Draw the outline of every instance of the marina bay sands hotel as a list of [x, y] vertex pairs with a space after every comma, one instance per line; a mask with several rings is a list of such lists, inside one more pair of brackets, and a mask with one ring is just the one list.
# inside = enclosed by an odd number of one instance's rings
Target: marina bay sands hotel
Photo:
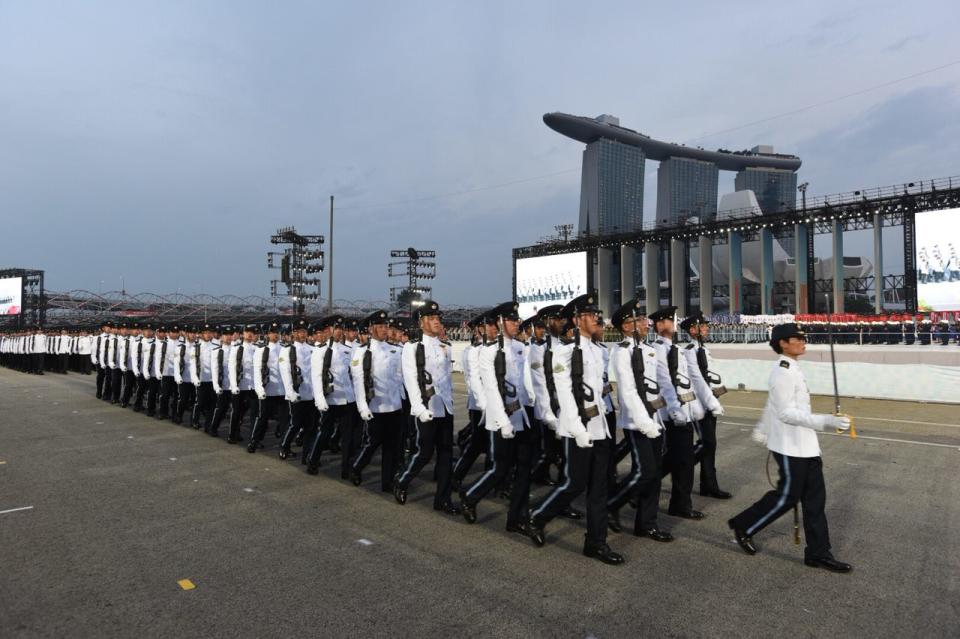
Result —
[[[594, 118], [552, 112], [542, 116], [547, 127], [584, 144], [578, 234], [570, 240], [514, 249], [515, 287], [528, 284], [517, 280], [516, 261], [540, 255], [586, 253], [587, 285], [597, 290], [601, 308], [608, 313], [621, 302], [638, 294], [645, 299], [648, 311], [665, 303], [677, 305], [681, 314], [691, 311], [743, 313], [812, 312], [824, 303], [823, 286], [832, 288], [832, 308], [843, 311], [846, 285], [858, 277], [862, 289], [872, 274], [873, 265], [881, 264], [879, 232], [885, 221], [877, 222], [875, 262], [843, 254], [843, 230], [855, 228], [849, 223], [800, 220], [797, 206], [799, 157], [774, 152], [771, 146], [757, 146], [745, 151], [712, 150], [661, 141], [621, 126], [617, 117], [604, 115]], [[656, 213], [652, 221], [644, 222], [644, 184], [646, 160], [658, 161]], [[832, 233], [832, 256], [814, 256], [813, 234]], [[735, 171], [735, 191], [718, 198], [719, 171]], [[883, 278], [878, 276], [871, 290], [878, 310], [883, 301]]]

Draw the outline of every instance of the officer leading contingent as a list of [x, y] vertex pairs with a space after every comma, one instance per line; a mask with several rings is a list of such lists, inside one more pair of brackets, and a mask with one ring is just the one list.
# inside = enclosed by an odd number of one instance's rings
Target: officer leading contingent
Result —
[[[724, 499], [731, 497], [718, 486], [716, 466], [716, 418], [723, 415], [722, 386], [705, 343], [710, 329], [702, 314], [689, 317], [679, 327], [692, 343], [674, 343], [674, 307], [643, 316], [639, 300], [631, 300], [615, 311], [611, 321], [623, 337], [610, 351], [602, 343], [602, 322], [594, 294], [584, 294], [564, 306], [550, 305], [523, 323], [512, 300], [480, 314], [469, 323], [474, 339], [461, 355], [470, 420], [458, 436], [461, 454], [454, 469], [453, 346], [445, 340], [440, 305], [428, 299], [414, 315], [414, 327], [380, 309], [359, 321], [334, 315], [312, 323], [304, 319], [260, 325], [102, 324], [99, 333], [46, 335], [39, 330], [0, 339], [3, 364], [39, 373], [46, 366], [62, 370], [62, 355], [82, 354], [96, 370], [96, 397], [178, 424], [189, 413], [189, 424], [217, 438], [222, 421], [228, 421], [227, 443], [242, 443], [244, 415], [250, 414], [248, 452], [260, 450], [271, 420], [275, 420], [280, 460], [298, 457], [316, 475], [323, 452], [341, 449], [341, 477], [359, 486], [377, 451], [380, 455], [379, 487], [405, 505], [409, 487], [435, 457], [434, 509], [476, 523], [479, 504], [499, 494], [509, 498], [505, 530], [528, 536], [539, 547], [547, 542], [546, 528], [555, 517], [582, 518], [570, 504], [584, 494], [587, 520], [582, 554], [616, 566], [625, 558], [607, 545], [608, 532], [622, 533], [621, 513], [628, 504], [636, 506], [633, 534], [664, 543], [675, 538], [658, 520], [661, 478], [670, 473], [673, 485], [668, 515], [695, 520], [704, 517], [692, 504], [693, 474], [700, 464], [700, 496]], [[763, 423], [782, 477], [778, 488], [729, 522], [745, 551], [756, 552], [752, 537], [798, 501], [804, 503], [808, 564], [842, 571], [850, 568], [832, 558], [826, 527], [822, 471], [816, 439], [788, 429], [847, 426], [843, 417], [811, 415], [792, 343], [803, 334], [777, 326], [771, 344], [785, 353], [771, 379], [771, 393]], [[617, 476], [616, 430], [625, 438], [619, 454], [629, 457], [629, 471]], [[483, 455], [487, 463], [472, 481], [466, 481], [472, 466]], [[530, 505], [533, 484], [550, 488]], [[607, 371], [617, 380], [615, 412]], [[658, 336], [652, 346], [646, 342], [651, 324]], [[411, 436], [409, 455], [404, 455], [405, 436]]]

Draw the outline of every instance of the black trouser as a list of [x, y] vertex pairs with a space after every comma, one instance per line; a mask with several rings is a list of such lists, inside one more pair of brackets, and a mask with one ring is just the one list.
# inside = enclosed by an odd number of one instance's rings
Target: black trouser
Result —
[[66, 374], [68, 369], [69, 354], [58, 354], [57, 356], [58, 366], [57, 370], [59, 373]]
[[137, 378], [132, 370], [129, 369], [123, 372], [123, 389], [121, 399], [121, 406], [125, 408], [129, 405], [130, 400], [134, 392]]
[[591, 447], [579, 448], [573, 438], [563, 437], [563, 444], [565, 459], [565, 481], [556, 487], [532, 509], [531, 520], [538, 526], [543, 526], [567, 509], [575, 498], [586, 490], [587, 529], [585, 546], [592, 547], [603, 545], [606, 541], [607, 520], [608, 471], [612, 450], [611, 439], [594, 440]]
[[806, 545], [804, 558], [811, 559], [829, 557], [831, 549], [827, 521], [824, 510], [826, 494], [822, 468], [822, 459], [818, 457], [806, 458], [790, 457], [775, 452], [771, 452], [778, 466], [779, 474], [777, 489], [769, 491], [758, 501], [732, 519], [733, 526], [751, 536], [759, 532], [789, 511], [799, 502], [802, 506]]
[[80, 355], [79, 366], [79, 372], [85, 375], [90, 375], [92, 370], [92, 362], [89, 355]]
[[118, 367], [111, 369], [111, 403], [120, 403], [123, 389], [123, 371]]
[[467, 427], [471, 429], [468, 443], [462, 451], [453, 471], [454, 482], [462, 482], [480, 454], [485, 454], [488, 458], [492, 458], [489, 448], [489, 438], [486, 430], [480, 423], [482, 416], [482, 410], [468, 410], [470, 422]]
[[692, 509], [692, 492], [695, 462], [694, 447], [694, 429], [692, 423], [676, 424], [672, 421], [665, 421], [666, 444], [667, 448], [662, 471], [663, 477], [670, 473], [672, 482], [671, 495], [669, 509], [677, 511], [688, 511]]
[[228, 437], [230, 441], [241, 441], [241, 426], [243, 418], [246, 412], [250, 409], [254, 421], [259, 411], [259, 400], [253, 390], [241, 390], [236, 394], [230, 394], [231, 409], [230, 428]]
[[617, 432], [616, 421], [616, 414], [614, 410], [605, 415], [608, 430], [611, 436], [611, 447], [610, 460], [608, 466], [608, 494], [614, 491], [617, 484], [617, 464], [616, 460], [617, 442], [616, 436]]
[[96, 397], [101, 400], [106, 395], [110, 395], [109, 386], [109, 377], [107, 373], [108, 370], [105, 366], [97, 365], [96, 386]]
[[406, 489], [410, 483], [421, 471], [431, 459], [435, 449], [437, 454], [436, 469], [437, 486], [434, 498], [434, 507], [438, 508], [450, 504], [452, 465], [453, 435], [453, 415], [446, 415], [427, 422], [420, 422], [418, 418], [413, 423], [415, 437], [413, 452], [396, 482], [401, 488]]
[[562, 483], [564, 479], [564, 465], [562, 438], [553, 430], [543, 423], [541, 429], [541, 441], [540, 454], [533, 470], [533, 480], [542, 483], [550, 479], [550, 467], [554, 465], [558, 467], [558, 482]]
[[[328, 410], [323, 413], [318, 430], [309, 448], [308, 465], [314, 468], [319, 464], [321, 453], [329, 447], [339, 428], [341, 440], [341, 477], [345, 479], [349, 477], [350, 466], [359, 449], [362, 436], [362, 428], [357, 411], [355, 402], [339, 405], [329, 405]], [[305, 443], [309, 440], [304, 439]]]
[[133, 409], [136, 413], [142, 411], [143, 407], [143, 402], [148, 389], [148, 380], [141, 375], [136, 378], [136, 389], [133, 404]]
[[401, 409], [384, 413], [374, 413], [372, 420], [366, 422], [361, 448], [352, 466], [354, 472], [360, 473], [370, 462], [377, 449], [381, 447], [381, 490], [385, 492], [391, 491], [393, 487], [393, 480], [397, 468], [401, 465], [403, 448], [402, 442], [404, 415]]
[[31, 356], [31, 372], [42, 375], [44, 372], [45, 365], [45, 361], [46, 353], [36, 353]]
[[176, 407], [176, 412], [173, 421], [178, 424], [183, 424], [183, 416], [186, 411], [190, 410], [191, 414], [191, 423], [192, 425], [195, 412], [194, 409], [196, 402], [196, 386], [191, 382], [184, 382], [177, 385], [178, 395], [178, 401]]
[[196, 406], [194, 412], [194, 417], [193, 424], [195, 428], [203, 427], [204, 431], [209, 433], [216, 408], [217, 398], [212, 381], [206, 382], [202, 381], [197, 388]]
[[617, 513], [635, 494], [638, 501], [635, 522], [635, 531], [650, 530], [657, 527], [657, 516], [661, 485], [663, 436], [651, 439], [639, 431], [631, 430], [623, 431], [627, 443], [632, 464], [630, 472], [616, 487], [609, 497], [607, 506], [610, 513]]
[[316, 411], [316, 407], [313, 399], [294, 402], [288, 402], [289, 421], [282, 440], [281, 441], [281, 448], [286, 451], [289, 452], [295, 441], [298, 433], [302, 430], [306, 433], [314, 430], [310, 427], [315, 423]]
[[702, 444], [698, 458], [700, 466], [700, 493], [707, 493], [719, 491], [715, 462], [717, 446], [716, 431], [717, 418], [707, 410], [705, 416], [699, 422], [699, 427]]
[[178, 399], [178, 390], [177, 385], [173, 376], [163, 376], [160, 381], [160, 394], [159, 403], [157, 411], [157, 417], [163, 419], [174, 416]]
[[145, 380], [146, 390], [146, 415], [152, 417], [156, 414], [156, 410], [159, 390], [160, 386], [160, 380], [154, 377]]
[[220, 426], [231, 405], [232, 394], [226, 390], [221, 390], [220, 394], [216, 394], [214, 411], [210, 426], [207, 432], [214, 436], [218, 435]]
[[264, 399], [258, 401], [258, 411], [251, 436], [251, 442], [261, 443], [264, 438], [269, 419], [273, 418], [280, 424], [284, 424], [288, 418], [286, 414], [287, 410], [287, 402], [283, 395], [277, 396], [268, 396]]
[[[486, 431], [489, 446], [492, 450], [493, 466], [469, 487], [462, 491], [464, 503], [473, 507], [493, 489], [509, 479], [511, 473], [515, 471], [510, 492], [510, 503], [507, 520], [508, 525], [524, 523], [528, 516], [529, 496], [532, 467], [538, 434], [532, 427], [515, 433], [513, 438], [505, 439], [499, 431]], [[481, 436], [475, 432], [474, 437]]]

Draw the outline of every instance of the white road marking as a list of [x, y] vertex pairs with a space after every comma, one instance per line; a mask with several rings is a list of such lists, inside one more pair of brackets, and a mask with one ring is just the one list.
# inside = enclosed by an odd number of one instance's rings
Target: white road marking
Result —
[[[915, 425], [924, 425], [939, 426], [955, 428], [960, 428], [960, 425], [935, 422], [919, 421], [908, 421], [901, 419], [895, 419], [872, 417], [865, 417], [854, 415], [856, 422], [863, 421], [875, 421]], [[765, 409], [756, 407], [727, 405], [723, 408], [730, 408], [755, 411], [761, 411]]]
[[127, 439], [134, 439], [134, 436], [130, 435], [129, 436], [128, 434]]
[[357, 540], [357, 544], [358, 543], [362, 545], [367, 546], [373, 545], [374, 542], [364, 538], [362, 538]]
[[243, 488], [243, 491], [248, 493], [252, 493], [255, 492], [253, 488], [245, 487], [247, 488]]
[[177, 461], [177, 458], [175, 457], [170, 457], [169, 460], [172, 461]]
[[21, 511], [30, 510], [34, 508], [33, 506], [27, 506], [25, 507], [21, 507], [0, 511], [0, 515], [5, 514]]

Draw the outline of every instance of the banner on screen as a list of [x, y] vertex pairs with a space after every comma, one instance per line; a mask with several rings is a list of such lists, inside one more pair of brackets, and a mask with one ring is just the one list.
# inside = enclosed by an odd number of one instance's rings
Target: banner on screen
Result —
[[587, 292], [587, 252], [576, 252], [572, 253], [519, 259], [516, 262], [516, 285], [515, 298], [519, 304], [519, 313], [522, 318], [526, 318], [534, 314], [543, 307], [556, 304], [565, 304], [578, 296]]
[[20, 315], [22, 308], [22, 278], [4, 278], [0, 279], [0, 315]]
[[958, 261], [958, 248], [960, 248], [960, 208], [916, 213], [916, 254], [918, 310], [922, 312], [933, 311], [953, 311], [960, 310], [960, 261]]

